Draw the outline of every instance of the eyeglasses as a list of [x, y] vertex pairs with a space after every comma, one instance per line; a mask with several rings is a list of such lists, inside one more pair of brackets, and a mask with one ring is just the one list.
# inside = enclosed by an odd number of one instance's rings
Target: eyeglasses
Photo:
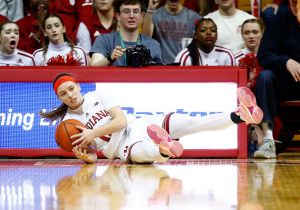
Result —
[[127, 16], [133, 15], [134, 16], [138, 16], [141, 12], [141, 10], [139, 9], [134, 9], [132, 10], [128, 9], [124, 9], [119, 12]]

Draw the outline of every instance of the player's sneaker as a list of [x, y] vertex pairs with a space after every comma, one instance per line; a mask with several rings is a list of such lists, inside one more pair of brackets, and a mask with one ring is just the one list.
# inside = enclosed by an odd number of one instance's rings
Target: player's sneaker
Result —
[[157, 125], [153, 124], [152, 124], [147, 127], [147, 132], [150, 138], [153, 139], [156, 144], [163, 146], [169, 149], [172, 154], [176, 157], [180, 157], [181, 156], [183, 152], [183, 148], [182, 144], [178, 141], [175, 141], [170, 138], [169, 135], [166, 130], [162, 128]]
[[276, 152], [275, 141], [272, 139], [265, 139], [263, 144], [259, 147], [257, 151], [254, 152], [253, 158], [265, 158], [267, 159], [272, 158], [276, 158]]
[[253, 123], [255, 124], [259, 124], [261, 121], [263, 117], [263, 111], [258, 107], [256, 103], [256, 99], [254, 95], [250, 89], [246, 87], [239, 87], [236, 92], [239, 101], [239, 105], [236, 111], [236, 115], [237, 113], [243, 121], [244, 120], [246, 123], [247, 124]]

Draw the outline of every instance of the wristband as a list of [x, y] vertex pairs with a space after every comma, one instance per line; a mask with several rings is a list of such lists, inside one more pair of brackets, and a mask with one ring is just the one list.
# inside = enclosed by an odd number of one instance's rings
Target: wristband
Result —
[[153, 13], [155, 11], [152, 9], [147, 9], [147, 13]]
[[107, 59], [110, 63], [114, 63], [116, 61], [112, 59], [110, 54], [108, 57], [107, 55]]

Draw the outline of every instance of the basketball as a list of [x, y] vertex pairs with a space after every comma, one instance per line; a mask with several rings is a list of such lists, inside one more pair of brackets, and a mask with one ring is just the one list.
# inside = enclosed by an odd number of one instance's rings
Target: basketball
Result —
[[71, 152], [73, 148], [72, 142], [76, 140], [77, 139], [71, 139], [70, 137], [81, 132], [82, 131], [75, 127], [77, 126], [81, 126], [84, 127], [86, 126], [79, 121], [74, 119], [69, 119], [61, 122], [60, 123], [56, 129], [55, 138], [58, 145], [59, 146], [66, 151]]

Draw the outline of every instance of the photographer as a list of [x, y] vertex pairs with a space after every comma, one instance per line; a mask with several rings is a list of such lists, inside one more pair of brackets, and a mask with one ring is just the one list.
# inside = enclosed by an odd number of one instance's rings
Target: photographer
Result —
[[162, 64], [160, 44], [155, 40], [149, 37], [139, 34], [138, 27], [143, 22], [145, 8], [142, 2], [138, 0], [114, 0], [113, 5], [116, 17], [119, 23], [119, 31], [114, 32], [98, 36], [93, 45], [90, 52], [92, 66], [106, 66], [110, 65], [117, 66], [143, 66], [151, 64]]

